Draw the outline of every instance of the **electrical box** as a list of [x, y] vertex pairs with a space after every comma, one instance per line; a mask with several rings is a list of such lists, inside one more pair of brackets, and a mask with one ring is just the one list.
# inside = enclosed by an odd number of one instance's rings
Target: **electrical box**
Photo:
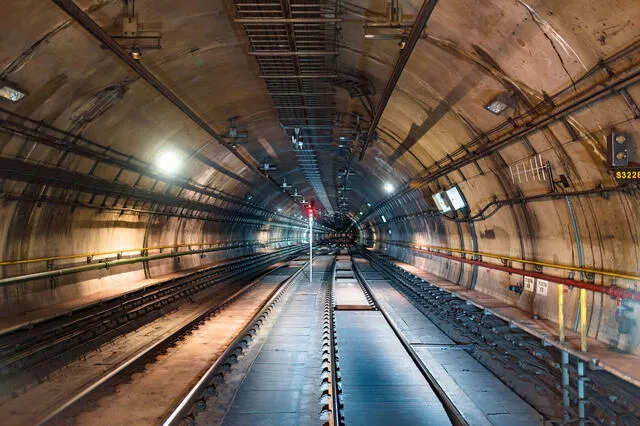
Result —
[[620, 132], [612, 132], [608, 139], [608, 167], [627, 167], [629, 164], [629, 145], [630, 139], [628, 134]]
[[129, 37], [133, 37], [137, 35], [138, 31], [138, 25], [137, 16], [129, 17], [125, 16], [123, 20], [123, 29], [122, 27], [123, 36]]

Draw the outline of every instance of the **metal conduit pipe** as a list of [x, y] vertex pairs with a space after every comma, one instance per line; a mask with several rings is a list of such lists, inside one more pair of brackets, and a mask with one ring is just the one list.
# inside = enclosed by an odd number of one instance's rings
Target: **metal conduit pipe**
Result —
[[[360, 221], [364, 221], [380, 209], [404, 195], [420, 188], [433, 181], [511, 144], [573, 113], [602, 100], [619, 94], [622, 90], [640, 83], [640, 71], [637, 66], [632, 66], [630, 69], [610, 77], [604, 82], [599, 82], [570, 98], [559, 103], [554, 103], [554, 99], [542, 101], [538, 106], [516, 118], [506, 121], [497, 127], [473, 139], [464, 145], [467, 149], [461, 148], [461, 153], [467, 153], [462, 157], [454, 159], [458, 153], [448, 154], [448, 164], [442, 166], [442, 161], [435, 162], [439, 167], [432, 172], [428, 171], [421, 176], [415, 177], [408, 185], [391, 196], [375, 204]], [[493, 140], [488, 136], [501, 131], [505, 132]], [[473, 151], [469, 147], [481, 144], [483, 145]], [[549, 112], [541, 112], [543, 107], [550, 108]], [[512, 130], [506, 130], [508, 126], [512, 126]]]
[[414, 248], [411, 249], [415, 251], [440, 257], [459, 262], [466, 263], [504, 272], [546, 280], [552, 283], [558, 284], [562, 284], [598, 293], [602, 293], [616, 298], [632, 300], [640, 303], [640, 292], [619, 287], [612, 286], [608, 287], [561, 277], [555, 276], [533, 271], [528, 271], [507, 266], [499, 265], [477, 260], [458, 257], [448, 254]]
[[142, 262], [172, 258], [195, 254], [198, 254], [242, 247], [245, 245], [239, 245], [236, 247], [228, 247], [224, 249], [218, 248], [203, 249], [174, 253], [161, 254], [150, 256], [141, 256], [133, 258], [101, 262], [56, 270], [35, 273], [0, 279], [0, 287], [6, 286], [29, 281], [48, 278], [52, 278], [71, 274], [101, 269], [107, 269], [113, 267], [120, 266]]
[[[387, 219], [388, 222], [394, 222], [419, 217], [440, 217], [449, 221], [464, 223], [481, 221], [491, 218], [501, 207], [527, 203], [528, 202], [549, 200], [591, 195], [605, 195], [613, 193], [623, 193], [632, 194], [637, 191], [640, 191], [640, 187], [635, 187], [629, 184], [622, 184], [618, 186], [609, 188], [601, 187], [587, 190], [568, 192], [550, 193], [521, 197], [521, 196], [508, 199], [496, 200], [487, 204], [472, 216], [461, 218], [452, 217], [444, 213], [437, 211], [422, 211], [408, 215], [398, 216]], [[495, 206], [497, 208], [486, 215], [487, 210]]]
[[163, 83], [150, 71], [133, 58], [104, 30], [72, 0], [51, 0], [60, 8], [83, 27], [106, 47], [131, 68], [135, 72], [202, 129], [211, 136], [236, 157], [256, 173], [278, 187], [279, 192], [281, 187], [273, 178], [265, 176], [256, 165], [234, 150], [228, 147], [223, 137], [219, 134], [203, 119], [185, 103], [168, 87]]
[[[92, 258], [98, 256], [115, 255], [121, 255], [124, 253], [145, 252], [168, 249], [178, 249], [184, 247], [193, 247], [216, 246], [216, 248], [225, 249], [232, 247], [230, 246], [238, 247], [264, 244], [269, 245], [287, 241], [286, 239], [279, 239], [275, 240], [268, 240], [263, 242], [252, 240], [248, 240], [232, 243], [208, 243], [204, 242], [192, 243], [184, 243], [167, 246], [162, 246], [144, 247], [125, 249], [96, 252], [92, 252], [84, 254], [76, 254], [24, 259], [19, 259], [0, 261], [0, 266], [15, 265], [30, 263], [51, 262], [58, 260], [65, 260], [85, 258]], [[211, 249], [215, 247], [208, 247]]]
[[421, 37], [425, 27], [437, 3], [437, 0], [425, 0], [417, 15], [413, 26], [407, 38], [406, 43], [396, 63], [384, 90], [374, 116], [371, 122], [359, 156], [360, 162], [364, 157], [365, 153], [368, 146], [372, 140], [378, 124], [384, 112], [399, 79], [417, 42]]
[[394, 240], [379, 242], [381, 243], [403, 247], [418, 251], [425, 251], [431, 253], [434, 251], [454, 252], [459, 254], [483, 257], [489, 257], [503, 261], [520, 263], [569, 271], [586, 273], [636, 281], [640, 281], [640, 276], [637, 276], [582, 267], [577, 267], [530, 260], [499, 255], [491, 253], [476, 251], [470, 251], [462, 249], [429, 245], [424, 244], [420, 245]]

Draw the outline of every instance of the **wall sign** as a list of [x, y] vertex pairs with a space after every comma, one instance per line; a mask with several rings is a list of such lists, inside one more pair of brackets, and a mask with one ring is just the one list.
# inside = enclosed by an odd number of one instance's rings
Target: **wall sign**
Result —
[[537, 282], [537, 294], [541, 295], [542, 296], [547, 296], [548, 292], [548, 288], [549, 282], [545, 280], [538, 279]]
[[534, 286], [535, 280], [533, 277], [525, 276], [524, 279], [524, 290], [530, 292], [534, 292]]

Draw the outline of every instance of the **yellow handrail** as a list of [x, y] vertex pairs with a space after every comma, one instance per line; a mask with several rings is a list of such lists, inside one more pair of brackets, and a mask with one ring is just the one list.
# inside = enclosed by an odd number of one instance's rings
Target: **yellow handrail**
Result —
[[[155, 250], [174, 249], [178, 249], [182, 247], [194, 247], [213, 246], [225, 244], [226, 243], [206, 243], [203, 242], [199, 243], [185, 243], [168, 246], [160, 246], [136, 248], [98, 252], [85, 254], [69, 255], [47, 257], [27, 259], [0, 261], [0, 266], [15, 265], [51, 261], [93, 257], [114, 254], [149, 251]], [[264, 242], [273, 242], [271, 239]], [[256, 241], [257, 243], [261, 243], [260, 241]]]
[[479, 252], [453, 248], [421, 244], [410, 243], [409, 245], [415, 248], [422, 249], [444, 251], [487, 257], [502, 260], [557, 269], [594, 274], [616, 278], [640, 281], [640, 276], [631, 275], [614, 272], [605, 271], [588, 268], [555, 264], [551, 263], [536, 261], [505, 256], [484, 252]]

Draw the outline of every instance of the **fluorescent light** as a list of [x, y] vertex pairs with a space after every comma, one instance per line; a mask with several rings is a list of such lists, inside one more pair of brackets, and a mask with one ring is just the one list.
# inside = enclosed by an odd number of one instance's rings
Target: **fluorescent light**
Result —
[[510, 93], [506, 92], [498, 95], [491, 100], [484, 108], [497, 115], [503, 113], [508, 107], [515, 108], [515, 101], [513, 95]]
[[383, 222], [384, 223], [388, 222], [387, 221], [386, 217], [383, 215], [381, 215], [381, 218]]
[[170, 174], [174, 174], [181, 168], [182, 164], [182, 159], [180, 155], [175, 151], [171, 150], [164, 150], [157, 155], [155, 160], [155, 164], [158, 169], [165, 173]]
[[386, 182], [383, 187], [386, 193], [391, 193], [393, 192], [395, 188], [394, 187], [390, 182]]
[[12, 102], [16, 102], [20, 100], [26, 96], [25, 92], [13, 86], [6, 82], [0, 82], [0, 97], [1, 97]]
[[445, 213], [451, 210], [449, 206], [444, 199], [442, 191], [432, 196], [433, 199], [436, 204], [436, 205], [441, 212]]
[[366, 203], [368, 207], [371, 207], [371, 204], [367, 202], [368, 203]]
[[458, 187], [456, 186], [446, 191], [447, 196], [451, 202], [452, 205], [455, 211], [467, 206]]
[[498, 100], [495, 100], [485, 106], [486, 109], [493, 113], [498, 115], [502, 113], [503, 111], [507, 109], [508, 105]]

